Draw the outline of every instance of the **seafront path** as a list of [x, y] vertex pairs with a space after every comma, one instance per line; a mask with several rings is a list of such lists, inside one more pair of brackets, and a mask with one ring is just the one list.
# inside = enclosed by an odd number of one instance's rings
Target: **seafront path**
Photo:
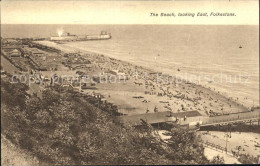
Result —
[[259, 108], [257, 109], [252, 110], [254, 111], [243, 112], [231, 114], [224, 115], [211, 117], [207, 118], [205, 118], [200, 126], [207, 126], [218, 125], [222, 125], [231, 124], [237, 122], [243, 122], [252, 123], [256, 121], [258, 121], [258, 125], [259, 124], [260, 114], [260, 110]]
[[[195, 115], [193, 118], [187, 117], [185, 121], [184, 118], [179, 118], [178, 114], [173, 114], [169, 111], [143, 114], [139, 114], [122, 116], [118, 119], [122, 120], [125, 123], [132, 123], [132, 125], [139, 125], [141, 124], [141, 120], [143, 120], [150, 124], [167, 123], [175, 123], [181, 125], [185, 125], [194, 126], [198, 124], [199, 124], [200, 127], [206, 126], [225, 125], [240, 122], [248, 123], [252, 124], [254, 122], [258, 122], [258, 126], [259, 125], [260, 115], [260, 108], [256, 108], [251, 111], [243, 112], [228, 114], [218, 116], [208, 117]], [[176, 121], [177, 116], [178, 117], [178, 121]], [[190, 112], [194, 112], [196, 111], [192, 111]]]

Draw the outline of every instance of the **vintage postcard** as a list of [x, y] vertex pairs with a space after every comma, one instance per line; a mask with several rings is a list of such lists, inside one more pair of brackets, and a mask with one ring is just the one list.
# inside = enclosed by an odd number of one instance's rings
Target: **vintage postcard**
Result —
[[260, 125], [259, 88], [259, 0], [253, 0], [139, 0], [97, 0], [93, 1], [89, 0], [42, 0], [1, 0], [1, 7], [1, 165], [9, 166], [86, 165], [172, 165], [187, 164], [191, 165], [218, 164], [257, 164], [260, 160]]

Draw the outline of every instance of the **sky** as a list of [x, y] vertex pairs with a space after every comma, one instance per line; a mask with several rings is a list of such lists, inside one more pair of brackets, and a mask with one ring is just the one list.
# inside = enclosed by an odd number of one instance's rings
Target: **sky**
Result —
[[[4, 24], [195, 24], [242, 25], [259, 25], [259, 0], [230, 0], [232, 1], [224, 0], [211, 0], [207, 1], [203, 0], [191, 1], [192, 0], [181, 1], [177, 0], [173, 1], [118, 1], [91, 1], [85, 0], [75, 1], [69, 0], [49, 1], [51, 0], [42, 1], [2, 0], [1, 5], [1, 23]], [[160, 14], [161, 13], [188, 13], [209, 12], [207, 13], [216, 12], [221, 12], [236, 13], [235, 17], [175, 17], [155, 17], [149, 16], [151, 12]]]

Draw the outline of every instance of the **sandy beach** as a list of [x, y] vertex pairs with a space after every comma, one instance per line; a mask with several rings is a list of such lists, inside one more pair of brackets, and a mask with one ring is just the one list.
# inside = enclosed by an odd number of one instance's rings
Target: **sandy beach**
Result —
[[[219, 114], [236, 112], [249, 111], [246, 107], [236, 101], [206, 87], [183, 81], [179, 81], [176, 79], [172, 79], [170, 83], [166, 84], [162, 82], [158, 82], [158, 76], [155, 74], [151, 74], [156, 72], [140, 66], [136, 66], [131, 63], [111, 58], [98, 54], [89, 52], [86, 47], [85, 50], [73, 48], [73, 49], [67, 44], [58, 44], [48, 41], [39, 41], [39, 43], [59, 49], [67, 53], [72, 53], [79, 52], [85, 58], [92, 62], [92, 70], [88, 69], [82, 71], [91, 74], [97, 74], [97, 72], [108, 72], [111, 70], [118, 70], [128, 75], [130, 79], [125, 82], [109, 83], [101, 83], [96, 85], [97, 89], [95, 90], [84, 90], [84, 93], [101, 93], [108, 101], [118, 105], [119, 111], [125, 114], [132, 114], [145, 113], [147, 109], [153, 112], [154, 106], [158, 107], [159, 111], [168, 111], [177, 112], [197, 110], [203, 115], [208, 116], [210, 112], [221, 113]], [[164, 78], [165, 81], [167, 77], [166, 75], [159, 78]]]

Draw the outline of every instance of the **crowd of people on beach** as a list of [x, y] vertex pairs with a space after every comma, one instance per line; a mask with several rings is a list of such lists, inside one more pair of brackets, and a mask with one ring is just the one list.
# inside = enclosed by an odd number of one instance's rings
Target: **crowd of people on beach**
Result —
[[[111, 58], [96, 54], [89, 55], [85, 55], [88, 57], [92, 57], [94, 62], [103, 62], [101, 63], [96, 63], [96, 68], [98, 68], [103, 72], [107, 72], [111, 70], [115, 69], [128, 75], [130, 79], [134, 79], [136, 81], [134, 83], [139, 86], [143, 86], [145, 88], [144, 95], [153, 95], [159, 97], [165, 97], [167, 101], [171, 101], [166, 105], [175, 109], [172, 110], [178, 112], [183, 111], [197, 110], [205, 115], [209, 115], [213, 113], [223, 114], [248, 110], [248, 108], [243, 105], [238, 103], [238, 98], [234, 99], [226, 97], [218, 92], [217, 94], [212, 88], [201, 85], [196, 85], [196, 84], [185, 81], [179, 84], [176, 84], [176, 79], [178, 78], [173, 78], [173, 82], [167, 84], [158, 82], [158, 73], [140, 66], [136, 66], [132, 64]], [[169, 75], [164, 74], [161, 78], [165, 78]], [[156, 111], [164, 111], [157, 108]], [[149, 103], [152, 104], [156, 105], [156, 103]]]
[[[177, 78], [172, 78], [172, 81], [167, 83], [158, 81], [158, 74], [162, 80], [169, 78], [169, 75], [154, 71], [141, 66], [137, 66], [128, 62], [126, 62], [94, 53], [78, 53], [81, 54], [81, 58], [85, 59], [91, 62], [92, 66], [93, 67], [89, 68], [83, 69], [85, 73], [91, 74], [99, 72], [102, 73], [106, 73], [112, 70], [117, 70], [128, 75], [130, 80], [134, 80], [135, 85], [144, 88], [144, 96], [148, 95], [153, 97], [162, 99], [169, 103], [156, 103], [143, 99], [144, 104], [149, 104], [150, 108], [157, 106], [157, 111], [161, 111], [170, 110], [174, 112], [191, 111], [196, 110], [203, 114], [208, 116], [211, 115], [222, 114], [236, 112], [246, 111], [250, 109], [244, 105], [239, 103], [239, 98], [228, 97], [213, 88], [207, 87], [205, 85], [201, 85], [189, 82], [184, 80], [178, 82]], [[244, 100], [248, 100], [246, 97]], [[145, 112], [145, 108], [143, 111]]]

